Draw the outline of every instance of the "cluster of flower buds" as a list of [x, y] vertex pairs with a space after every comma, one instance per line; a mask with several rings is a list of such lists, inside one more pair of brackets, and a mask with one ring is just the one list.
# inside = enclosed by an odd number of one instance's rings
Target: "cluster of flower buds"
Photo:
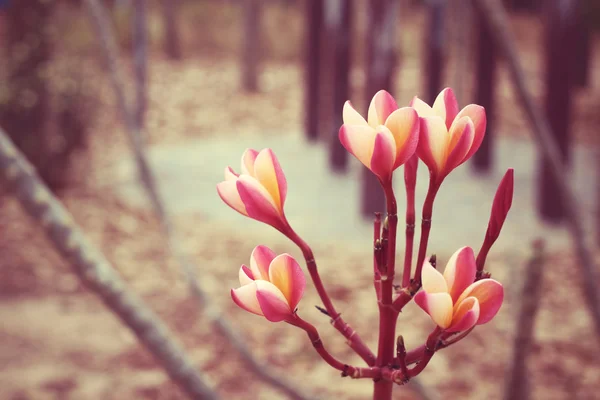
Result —
[[[388, 201], [388, 215], [395, 218], [378, 234], [380, 222], [376, 219], [376, 242], [392, 247], [375, 258], [375, 280], [380, 279], [377, 263], [385, 263], [388, 282], [376, 285], [378, 302], [390, 305], [380, 309], [380, 330], [392, 330], [381, 335], [377, 359], [335, 310], [320, 279], [311, 249], [293, 230], [285, 217], [284, 206], [287, 193], [287, 182], [281, 167], [272, 150], [246, 150], [242, 156], [241, 173], [237, 174], [229, 167], [225, 169], [225, 180], [217, 185], [218, 194], [227, 205], [242, 214], [272, 226], [300, 246], [312, 279], [324, 305], [336, 328], [347, 338], [350, 345], [370, 366], [366, 370], [340, 363], [325, 351], [314, 327], [298, 317], [296, 308], [304, 293], [305, 279], [299, 263], [288, 254], [277, 255], [266, 246], [256, 246], [250, 258], [250, 267], [242, 265], [239, 272], [240, 288], [230, 290], [234, 302], [243, 309], [274, 322], [283, 321], [305, 329], [322, 358], [345, 375], [397, 382], [404, 382], [422, 370], [440, 342], [451, 335], [461, 332], [468, 332], [476, 326], [490, 321], [500, 309], [504, 295], [502, 285], [483, 271], [486, 256], [499, 234], [511, 205], [513, 193], [513, 170], [507, 172], [496, 193], [485, 239], [477, 258], [470, 247], [463, 247], [453, 254], [442, 275], [425, 257], [434, 198], [445, 177], [472, 156], [481, 145], [486, 130], [486, 115], [483, 107], [471, 104], [460, 110], [453, 91], [448, 87], [440, 93], [431, 107], [415, 96], [408, 107], [399, 107], [393, 97], [385, 91], [380, 91], [371, 99], [366, 120], [347, 101], [343, 110], [343, 124], [338, 134], [342, 145], [379, 179]], [[418, 357], [408, 356], [402, 344], [395, 359], [390, 359], [390, 341], [395, 333], [395, 321], [402, 307], [413, 298], [437, 326]], [[407, 208], [407, 241], [403, 285], [392, 302], [396, 227], [396, 205], [392, 185], [393, 172], [404, 163], [407, 195]], [[419, 159], [427, 166], [430, 174], [429, 191], [423, 206], [423, 222], [414, 279], [410, 279], [414, 220], [414, 190]], [[412, 369], [406, 367], [415, 361], [419, 363]], [[380, 295], [387, 290], [389, 295]]]

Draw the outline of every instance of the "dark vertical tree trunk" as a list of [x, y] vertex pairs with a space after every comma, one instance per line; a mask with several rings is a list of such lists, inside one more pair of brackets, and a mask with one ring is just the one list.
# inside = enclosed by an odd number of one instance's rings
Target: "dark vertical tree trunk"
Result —
[[133, 36], [135, 73], [136, 93], [135, 118], [138, 129], [143, 129], [145, 125], [145, 117], [147, 106], [147, 35], [146, 12], [146, 0], [134, 0], [134, 23]]
[[477, 48], [476, 87], [476, 94], [475, 103], [481, 105], [486, 109], [487, 123], [487, 127], [485, 136], [480, 148], [473, 156], [473, 166], [477, 171], [486, 172], [490, 170], [493, 164], [494, 122], [495, 113], [494, 106], [494, 92], [496, 81], [496, 68], [497, 56], [494, 41], [489, 27], [485, 22], [482, 16], [477, 16], [477, 31], [476, 35], [478, 42]]
[[177, 12], [179, 5], [179, 0], [162, 0], [165, 35], [165, 40], [164, 45], [166, 55], [173, 60], [180, 60], [182, 56], [179, 32], [177, 25]]
[[[367, 41], [367, 78], [365, 94], [367, 107], [377, 91], [383, 89], [393, 92], [393, 78], [397, 60], [395, 36], [395, 30], [398, 23], [397, 0], [372, 0], [369, 5], [368, 16]], [[383, 212], [385, 208], [385, 199], [384, 194], [377, 179], [373, 173], [365, 168], [363, 171], [361, 201], [361, 213], [366, 217], [372, 217], [374, 212]]]
[[243, 0], [244, 10], [244, 27], [243, 31], [244, 35], [242, 39], [242, 85], [244, 90], [248, 92], [258, 92], [258, 74], [260, 57], [261, 39], [260, 35], [261, 7], [260, 0]]
[[575, 39], [573, 43], [575, 47], [576, 54], [574, 62], [574, 84], [579, 87], [584, 87], [589, 84], [590, 74], [590, 64], [592, 48], [591, 26], [585, 15], [584, 5], [582, 0], [577, 0], [577, 6], [576, 19], [573, 25], [575, 30]]
[[425, 66], [424, 70], [426, 75], [426, 99], [431, 105], [441, 89], [442, 73], [444, 61], [443, 49], [444, 37], [444, 15], [445, 5], [442, 0], [428, 0], [428, 15], [429, 21], [426, 36], [426, 53]]
[[55, 169], [50, 160], [49, 141], [47, 125], [50, 108], [48, 88], [44, 73], [51, 56], [51, 47], [47, 31], [51, 23], [50, 18], [53, 3], [41, 0], [13, 1], [8, 4], [5, 34], [5, 58], [8, 80], [0, 83], [4, 88], [8, 101], [0, 105], [0, 124], [10, 133], [11, 138], [38, 170], [45, 182], [54, 188], [59, 185], [55, 180]]
[[[546, 39], [546, 78], [545, 111], [555, 139], [560, 149], [565, 168], [568, 164], [570, 140], [569, 135], [569, 123], [571, 115], [571, 92], [573, 72], [572, 64], [574, 49], [572, 42], [574, 29], [575, 0], [548, 0], [545, 7]], [[558, 194], [558, 186], [546, 159], [542, 159], [539, 195], [539, 209], [542, 216], [549, 221], [558, 222], [562, 220], [565, 214], [563, 205]]]
[[329, 162], [332, 169], [340, 172], [346, 170], [348, 161], [348, 153], [341, 144], [338, 137], [339, 129], [343, 122], [342, 115], [344, 102], [349, 99], [350, 94], [349, 79], [350, 78], [351, 62], [350, 43], [352, 31], [352, 22], [353, 4], [354, 0], [336, 0], [338, 18], [336, 22], [334, 40], [334, 75], [333, 80], [334, 84], [333, 97], [333, 127], [330, 142]]
[[522, 12], [533, 12], [537, 11], [542, 3], [542, 2], [551, 1], [553, 0], [506, 0], [507, 6], [511, 11]]
[[305, 112], [305, 133], [307, 138], [311, 141], [316, 141], [318, 137], [319, 105], [319, 82], [320, 50], [320, 41], [323, 22], [323, 2], [320, 0], [306, 0], [307, 7], [305, 11], [305, 53], [306, 71], [305, 104], [304, 108]]

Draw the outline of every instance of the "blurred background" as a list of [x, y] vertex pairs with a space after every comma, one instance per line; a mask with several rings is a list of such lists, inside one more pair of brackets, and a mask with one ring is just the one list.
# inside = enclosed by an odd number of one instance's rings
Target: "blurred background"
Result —
[[[349, 99], [363, 115], [374, 92], [386, 88], [403, 107], [416, 95], [430, 103], [442, 88], [452, 86], [461, 107], [473, 102], [487, 107], [488, 125], [485, 142], [474, 158], [448, 176], [435, 203], [429, 253], [437, 253], [439, 266], [460, 246], [481, 247], [495, 189], [507, 168], [515, 168], [514, 204], [501, 236], [491, 252], [486, 267], [507, 289], [505, 304], [495, 321], [477, 328], [466, 340], [438, 353], [417, 382], [395, 390], [397, 399], [447, 398], [452, 399], [594, 399], [600, 388], [600, 344], [582, 294], [582, 270], [565, 223], [567, 213], [534, 135], [532, 123], [519, 96], [495, 30], [475, 1], [447, 0], [110, 0], [0, 0], [0, 126], [36, 168], [40, 177], [64, 203], [91, 242], [101, 250], [130, 285], [173, 330], [191, 358], [224, 399], [285, 399], [287, 395], [257, 378], [225, 336], [218, 334], [194, 297], [168, 249], [158, 219], [139, 179], [129, 133], [138, 133], [181, 247], [193, 262], [199, 283], [260, 360], [309, 394], [322, 398], [363, 399], [371, 397], [372, 381], [342, 379], [313, 352], [304, 333], [284, 324], [273, 324], [240, 310], [230, 301], [229, 288], [237, 286], [237, 270], [258, 243], [301, 258], [299, 250], [270, 227], [241, 217], [221, 202], [214, 190], [228, 164], [239, 173], [241, 153], [247, 148], [273, 147], [288, 178], [287, 214], [296, 231], [312, 246], [324, 281], [338, 309], [367, 342], [376, 349], [378, 313], [372, 288], [372, 212], [384, 209], [377, 183], [337, 141], [343, 103]], [[3, 183], [0, 196], [0, 399], [182, 399], [186, 397], [135, 337], [81, 281]], [[600, 39], [600, 3], [596, 0], [503, 0], [509, 16], [504, 28], [511, 32], [528, 91], [550, 125], [568, 175], [596, 262], [600, 237]], [[344, 362], [362, 365], [323, 315], [312, 307], [320, 301], [311, 284], [299, 312], [318, 327], [327, 348]], [[409, 349], [422, 344], [433, 327], [428, 317], [412, 304], [400, 316], [398, 327]], [[426, 191], [428, 174], [422, 163], [418, 175], [417, 214]], [[405, 206], [402, 173], [396, 173], [399, 211]], [[534, 322], [523, 332], [517, 320]], [[101, 5], [105, 12], [99, 16], [91, 4]], [[403, 241], [399, 241], [398, 258], [403, 256]], [[531, 243], [545, 243], [544, 253]]]

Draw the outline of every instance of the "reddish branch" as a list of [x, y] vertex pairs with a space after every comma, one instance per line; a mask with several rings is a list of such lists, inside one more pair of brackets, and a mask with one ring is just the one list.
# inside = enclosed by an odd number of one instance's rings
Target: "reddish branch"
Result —
[[289, 226], [283, 233], [299, 247], [303, 254], [310, 275], [314, 285], [329, 317], [331, 318], [332, 324], [347, 340], [348, 345], [370, 366], [375, 365], [375, 356], [359, 336], [343, 319], [340, 313], [337, 312], [323, 284], [317, 268], [317, 266], [311, 247]]

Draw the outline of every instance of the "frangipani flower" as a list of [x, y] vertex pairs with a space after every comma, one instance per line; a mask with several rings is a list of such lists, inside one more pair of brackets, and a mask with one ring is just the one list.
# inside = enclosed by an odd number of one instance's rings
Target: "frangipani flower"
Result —
[[240, 288], [231, 290], [232, 299], [238, 306], [254, 314], [265, 316], [269, 321], [276, 322], [282, 321], [292, 317], [299, 302], [303, 295], [306, 283], [304, 275], [297, 261], [291, 256], [285, 253], [277, 256], [272, 250], [265, 246], [256, 246], [251, 255], [250, 268], [243, 264], [239, 272]]
[[437, 97], [432, 107], [416, 97], [411, 101], [411, 105], [417, 112], [420, 118], [420, 136], [417, 154], [428, 167], [432, 176], [438, 183], [454, 169], [466, 161], [478, 150], [484, 137], [486, 126], [486, 116], [484, 107], [473, 104], [468, 105], [459, 112], [457, 100], [451, 88], [445, 88]]
[[423, 290], [416, 294], [415, 301], [432, 319], [438, 326], [448, 332], [466, 331], [476, 325], [484, 324], [492, 319], [500, 309], [503, 299], [503, 288], [500, 283], [492, 279], [483, 279], [473, 283], [476, 272], [475, 258], [473, 251], [470, 247], [463, 247], [453, 254], [448, 262], [443, 275], [427, 262], [422, 268], [422, 280]]
[[252, 149], [247, 149], [242, 156], [241, 169], [241, 174], [236, 174], [230, 166], [225, 169], [225, 180], [217, 185], [217, 191], [222, 200], [233, 209], [246, 216], [268, 224], [280, 230], [284, 229], [287, 224], [283, 209], [287, 191], [287, 184], [285, 176], [275, 155], [271, 149], [264, 149], [259, 152]]
[[343, 146], [361, 162], [384, 182], [390, 180], [393, 171], [408, 160], [416, 150], [419, 137], [419, 121], [418, 116], [414, 109], [410, 107], [398, 108], [396, 102], [388, 92], [381, 90], [374, 95], [368, 110], [368, 119], [366, 120], [354, 109], [348, 100], [345, 104], [343, 110], [343, 124], [339, 132], [339, 138]]

